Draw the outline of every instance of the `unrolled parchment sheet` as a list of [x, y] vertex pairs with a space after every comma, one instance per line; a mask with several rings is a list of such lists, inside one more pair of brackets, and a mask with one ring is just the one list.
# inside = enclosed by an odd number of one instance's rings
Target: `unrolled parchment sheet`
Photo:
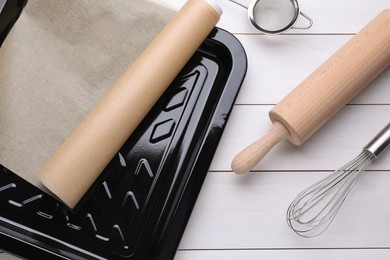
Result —
[[36, 186], [43, 188], [36, 176], [37, 172], [69, 135], [94, 105], [123, 73], [133, 61], [152, 40], [173, 15], [174, 11], [153, 1], [141, 0], [112, 0], [108, 1], [98, 0], [34, 0], [28, 2], [27, 6], [0, 50], [0, 163]]

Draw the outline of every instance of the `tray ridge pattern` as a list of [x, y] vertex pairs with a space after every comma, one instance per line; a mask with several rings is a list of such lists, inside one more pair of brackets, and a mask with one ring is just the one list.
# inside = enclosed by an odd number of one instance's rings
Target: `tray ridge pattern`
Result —
[[[220, 29], [216, 28], [209, 36], [135, 131], [112, 160], [92, 187], [76, 212], [71, 211], [58, 201], [0, 165], [0, 241], [9, 241], [0, 245], [4, 249], [27, 258], [32, 255], [52, 258], [91, 259], [169, 259], [173, 257], [219, 141], [246, 71], [246, 57], [243, 48], [232, 35]], [[27, 250], [19, 251], [20, 246]]]

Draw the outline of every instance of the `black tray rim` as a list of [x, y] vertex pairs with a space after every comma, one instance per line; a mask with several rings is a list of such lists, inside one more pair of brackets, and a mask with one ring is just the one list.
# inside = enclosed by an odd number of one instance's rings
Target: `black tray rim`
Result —
[[[192, 174], [182, 194], [178, 194], [181, 198], [176, 209], [176, 213], [171, 220], [171, 226], [164, 236], [159, 247], [155, 249], [152, 258], [155, 259], [173, 259], [189, 219], [195, 203], [204, 181], [222, 134], [232, 110], [246, 73], [247, 69], [247, 59], [245, 51], [242, 45], [234, 35], [220, 28], [216, 27], [210, 34], [203, 44], [216, 44], [221, 48], [225, 48], [229, 50], [231, 62], [231, 68], [225, 85], [213, 112], [202, 144], [198, 152], [196, 161], [192, 168], [192, 172], [200, 172], [203, 174]], [[33, 256], [38, 258], [47, 257], [51, 259], [62, 259], [75, 256], [71, 251], [63, 255], [61, 249], [54, 251], [34, 243], [33, 239], [30, 241], [21, 239], [17, 236], [11, 236], [17, 233], [12, 227], [3, 226], [0, 230], [0, 244], [2, 249], [12, 254], [27, 258]], [[218, 133], [219, 139], [212, 138]], [[84, 258], [88, 258], [92, 255], [85, 255]], [[191, 195], [183, 196], [186, 192]]]

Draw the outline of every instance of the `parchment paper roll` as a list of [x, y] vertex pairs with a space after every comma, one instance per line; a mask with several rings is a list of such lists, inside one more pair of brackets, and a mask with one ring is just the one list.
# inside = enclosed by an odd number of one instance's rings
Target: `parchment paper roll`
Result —
[[0, 49], [0, 164], [43, 191], [48, 192], [37, 176], [37, 173], [96, 104], [158, 34], [176, 13], [168, 4], [160, 0], [153, 2], [146, 0], [112, 0], [108, 1], [82, 0], [73, 1], [65, 0], [35, 0], [28, 3]]
[[211, 31], [218, 21], [222, 12], [216, 3], [211, 0], [189, 0], [177, 13], [158, 35], [92, 110], [37, 174], [44, 185], [69, 207], [74, 208], [110, 161], [177, 75]]

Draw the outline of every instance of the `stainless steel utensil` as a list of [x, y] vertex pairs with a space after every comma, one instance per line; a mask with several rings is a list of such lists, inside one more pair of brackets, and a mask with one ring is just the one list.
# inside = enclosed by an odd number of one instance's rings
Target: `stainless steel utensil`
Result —
[[363, 151], [355, 158], [327, 177], [304, 190], [296, 198], [290, 205], [287, 211], [286, 218], [289, 227], [299, 235], [305, 237], [313, 237], [322, 234], [329, 226], [340, 209], [347, 196], [354, 186], [360, 177], [373, 161], [377, 159], [386, 149], [390, 144], [390, 121], [363, 149]]
[[[268, 34], [278, 34], [282, 33], [291, 29], [309, 29], [313, 24], [313, 20], [307, 15], [300, 11], [298, 0], [251, 0], [248, 7], [241, 3], [235, 0], [229, 0], [243, 7], [248, 10], [248, 18], [253, 27], [259, 31]], [[301, 26], [295, 26], [296, 22], [297, 22], [300, 15], [307, 19], [308, 25], [303, 27]]]

